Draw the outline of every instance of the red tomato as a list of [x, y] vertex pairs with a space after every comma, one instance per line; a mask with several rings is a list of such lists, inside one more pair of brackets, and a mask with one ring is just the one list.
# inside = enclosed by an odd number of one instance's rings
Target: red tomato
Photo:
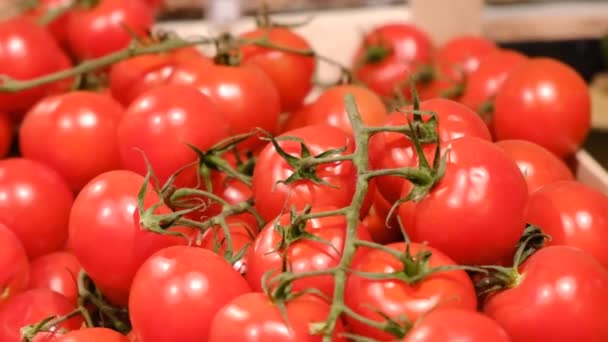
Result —
[[[472, 136], [490, 140], [491, 136], [485, 124], [474, 111], [459, 103], [448, 99], [431, 99], [420, 103], [420, 109], [424, 111], [431, 111], [437, 113], [439, 141], [442, 145], [453, 139], [465, 136]], [[374, 135], [370, 140], [369, 146], [371, 166], [376, 169], [392, 168], [408, 166], [415, 167], [418, 163], [418, 158], [411, 142], [404, 134], [385, 132]], [[376, 177], [378, 188], [390, 204], [400, 199], [402, 186], [408, 182], [402, 178], [391, 176]], [[411, 121], [413, 115], [396, 112], [389, 115], [385, 125], [394, 126], [407, 126], [408, 115]], [[435, 147], [432, 143], [424, 147], [426, 152], [430, 154], [431, 162]], [[411, 110], [411, 107], [406, 107], [404, 111]], [[431, 116], [425, 116], [426, 121]]]
[[565, 246], [551, 246], [542, 249], [531, 256], [519, 269], [519, 274], [515, 274], [510, 288], [491, 295], [483, 307], [485, 314], [497, 321], [506, 331], [514, 342], [523, 341], [608, 341], [608, 325], [606, 325], [606, 307], [608, 307], [608, 271], [590, 255], [577, 248]]
[[465, 90], [463, 96], [458, 100], [479, 113], [481, 107], [489, 101], [493, 99], [502, 84], [508, 75], [519, 65], [527, 60], [526, 56], [513, 50], [501, 49], [497, 49], [480, 58], [477, 69], [471, 72], [467, 77]]
[[[317, 176], [332, 186], [316, 184], [309, 180], [300, 180], [288, 185], [276, 182], [287, 179], [295, 170], [277, 152], [274, 146], [270, 142], [260, 154], [257, 160], [253, 175], [253, 194], [257, 211], [266, 221], [270, 221], [282, 213], [285, 209], [289, 210], [293, 206], [298, 210], [302, 210], [306, 205], [310, 205], [314, 208], [327, 206], [342, 207], [350, 204], [355, 190], [357, 175], [352, 162], [348, 161], [320, 165], [316, 167]], [[280, 136], [294, 136], [303, 140], [313, 156], [331, 149], [346, 148], [341, 154], [354, 153], [354, 141], [352, 137], [338, 128], [324, 125], [308, 126], [285, 133]], [[286, 153], [299, 157], [301, 153], [300, 143], [293, 141], [279, 141], [279, 145]], [[373, 191], [370, 191], [361, 213], [362, 217], [366, 214], [373, 198]]]
[[[525, 181], [518, 167], [501, 149], [490, 142], [476, 137], [464, 137], [450, 141], [445, 147], [448, 154], [445, 175], [426, 197], [418, 202], [407, 202], [400, 206], [399, 216], [411, 241], [418, 242], [427, 241], [460, 264], [491, 264], [503, 259], [511, 254], [522, 234], [525, 227], [525, 210], [528, 198], [528, 193]], [[409, 187], [404, 187], [403, 198], [409, 191]]]
[[356, 104], [364, 124], [371, 126], [380, 126], [386, 119], [386, 108], [380, 97], [370, 90], [364, 87], [356, 85], [338, 85], [325, 90], [323, 94], [312, 104], [308, 111], [306, 121], [308, 125], [325, 124], [337, 127], [352, 135], [352, 127], [345, 107], [344, 98], [346, 94], [352, 94], [355, 98]]
[[523, 140], [504, 140], [495, 143], [500, 147], [516, 162], [524, 177], [528, 186], [528, 190], [530, 194], [548, 184], [563, 180], [574, 180], [574, 176], [564, 161], [556, 156], [546, 149], [541, 146], [531, 142]]
[[103, 56], [127, 47], [133, 39], [131, 33], [144, 37], [153, 24], [153, 11], [146, 3], [140, 0], [100, 0], [98, 4], [91, 8], [84, 7], [75, 9], [70, 16], [67, 25], [69, 46], [72, 52], [80, 59], [89, 59]]
[[394, 94], [395, 86], [405, 83], [407, 89], [408, 80], [412, 73], [421, 65], [430, 63], [433, 49], [431, 40], [426, 33], [413, 25], [401, 23], [389, 23], [377, 27], [366, 34], [354, 57], [355, 77], [360, 80], [381, 96], [390, 97]]
[[510, 73], [497, 95], [494, 106], [494, 127], [497, 140], [514, 139], [527, 140], [538, 144], [548, 149], [560, 157], [566, 157], [576, 152], [585, 139], [590, 129], [591, 112], [589, 91], [585, 82], [575, 70], [559, 61], [547, 58], [533, 58], [522, 64]]
[[[51, 316], [61, 316], [72, 312], [75, 308], [74, 304], [61, 295], [47, 289], [33, 289], [18, 294], [5, 303], [0, 308], [0, 341], [21, 341], [21, 334], [20, 329], [25, 326], [36, 323]], [[79, 328], [83, 321], [78, 315], [62, 323], [52, 331], [61, 329], [74, 330]]]
[[38, 162], [23, 158], [13, 158], [0, 161], [0, 221], [15, 233], [22, 243], [30, 259], [60, 249], [67, 238], [68, 233], [67, 224], [70, 211], [73, 201], [73, 196], [67, 184], [55, 171]]
[[[269, 271], [281, 272], [283, 264], [283, 254], [287, 259], [287, 266], [294, 274], [305, 272], [329, 269], [338, 266], [344, 247], [347, 223], [344, 216], [332, 216], [308, 220], [302, 230], [328, 243], [310, 240], [305, 237], [292, 243], [285, 249], [277, 249], [277, 246], [281, 246], [282, 236], [275, 226], [276, 220], [270, 221], [258, 235], [246, 260], [247, 268], [246, 278], [252, 288], [257, 291], [262, 291], [264, 285], [262, 281], [265, 274]], [[307, 277], [293, 282], [292, 286], [293, 291], [300, 291], [311, 288], [317, 289], [331, 298], [334, 291], [334, 282], [331, 275], [323, 276]], [[290, 226], [290, 212], [279, 217], [278, 224], [291, 230], [299, 228]], [[357, 233], [360, 240], [372, 240], [365, 226], [359, 225]], [[313, 212], [318, 212], [330, 209], [317, 207]]]
[[209, 250], [184, 246], [174, 246], [159, 251], [153, 255], [141, 266], [134, 279], [129, 300], [130, 316], [133, 328], [142, 340], [159, 342], [170, 341], [190, 342], [207, 340], [212, 319], [219, 310], [234, 298], [251, 291], [246, 281], [221, 258]]
[[[311, 335], [309, 330], [311, 324], [322, 322], [327, 319], [331, 307], [323, 300], [310, 294], [298, 297], [288, 301], [285, 306], [285, 313], [283, 314], [277, 305], [271, 302], [264, 293], [247, 293], [232, 300], [217, 313], [211, 324], [208, 342], [220, 342], [231, 341], [248, 342], [267, 341], [298, 342], [302, 341], [311, 342], [319, 342], [323, 340], [323, 335]], [[344, 327], [339, 321], [332, 335], [331, 341], [346, 341], [340, 336], [344, 331]]]
[[478, 68], [481, 58], [498, 48], [495, 43], [483, 37], [463, 35], [452, 39], [447, 42], [438, 48], [436, 52], [435, 59], [441, 74], [456, 81], [463, 81], [465, 76], [469, 75]]
[[527, 213], [527, 222], [539, 226], [543, 232], [551, 236], [551, 240], [547, 241], [547, 245], [566, 245], [580, 248], [595, 257], [604, 267], [608, 268], [608, 251], [605, 247], [608, 243], [608, 197], [599, 191], [581, 183], [573, 181], [560, 181], [544, 186], [530, 196]]
[[13, 124], [10, 119], [8, 115], [0, 112], [0, 158], [5, 157], [9, 153], [12, 143], [14, 135], [13, 128]]
[[[72, 2], [69, 0], [38, 0], [35, 6], [22, 14], [34, 20], [38, 20], [46, 15], [51, 11], [62, 10], [65, 6], [70, 6]], [[67, 11], [53, 20], [47, 27], [50, 32], [61, 45], [67, 45], [67, 25], [71, 11]]]
[[[27, 80], [65, 69], [67, 57], [50, 33], [30, 20], [22, 17], [17, 17], [0, 22], [0, 74], [19, 80]], [[0, 111], [19, 115], [50, 92], [56, 84], [45, 85], [14, 93], [0, 93]]]
[[386, 244], [398, 241], [403, 239], [403, 235], [396, 220], [396, 215], [393, 215], [389, 221], [387, 227], [386, 219], [392, 206], [382, 195], [379, 190], [376, 190], [374, 194], [374, 200], [367, 216], [363, 219], [362, 224], [367, 227], [373, 241], [383, 244]]
[[25, 289], [28, 283], [28, 278], [29, 264], [25, 249], [15, 234], [4, 225], [0, 224], [0, 307], [4, 302], [12, 297], [17, 293]]
[[[247, 219], [247, 216], [243, 217], [230, 217], [227, 219], [227, 223], [232, 241], [232, 248], [234, 255], [245, 249], [245, 253], [241, 259], [239, 264], [234, 264], [237, 269], [245, 269], [246, 265], [245, 260], [251, 249], [256, 235], [257, 235], [259, 230], [255, 221], [251, 219]], [[205, 232], [202, 237], [201, 243], [201, 247], [211, 250], [223, 257], [227, 247], [226, 236], [222, 227], [218, 225], [213, 227]]]
[[[192, 85], [213, 100], [229, 125], [229, 134], [235, 134], [248, 133], [258, 127], [273, 133], [277, 125], [280, 114], [280, 102], [279, 93], [272, 81], [260, 68], [250, 64], [239, 66], [229, 66], [211, 63], [209, 64], [191, 61], [182, 63], [178, 66], [169, 80], [170, 84]], [[250, 149], [261, 143], [256, 139], [250, 139], [243, 146]]]
[[105, 328], [84, 328], [86, 329], [77, 330], [67, 333], [69, 334], [64, 335], [57, 340], [57, 342], [127, 342], [129, 341], [127, 337], [113, 330]]
[[[282, 111], [290, 111], [298, 108], [311, 90], [316, 63], [314, 58], [310, 56], [305, 56], [273, 49], [269, 49], [253, 45], [245, 45], [240, 50], [242, 62], [246, 64], [254, 64], [264, 71], [270, 78], [278, 90]], [[302, 36], [287, 28], [275, 27], [273, 28], [260, 28], [244, 33], [240, 38], [253, 40], [264, 38], [274, 44], [296, 50], [311, 51], [311, 46]]]
[[22, 156], [45, 163], [60, 173], [74, 191], [78, 191], [90, 180], [101, 173], [120, 168], [120, 162], [118, 146], [116, 137], [118, 125], [124, 113], [124, 108], [110, 97], [92, 92], [79, 91], [45, 98], [35, 106], [26, 114], [20, 129], [20, 145]]
[[[136, 99], [127, 110], [118, 128], [118, 141], [122, 163], [125, 168], [143, 175], [147, 172], [146, 162], [141, 152], [145, 154], [155, 174], [162, 183], [166, 182], [172, 174], [188, 164], [197, 161], [197, 155], [186, 143], [190, 144], [204, 151], [208, 149], [221, 140], [227, 137], [227, 130], [220, 113], [210, 99], [198, 91], [194, 87], [175, 85], [167, 85], [150, 90]], [[192, 185], [196, 183], [196, 170], [194, 166], [182, 175], [179, 185]]]
[[500, 325], [488, 317], [476, 312], [455, 308], [443, 308], [435, 310], [424, 316], [423, 320], [415, 325], [413, 329], [409, 331], [403, 342], [457, 342], [461, 341], [474, 342], [510, 342], [511, 339]]
[[29, 277], [29, 289], [40, 288], [44, 288], [52, 290], [63, 295], [76, 305], [78, 298], [78, 293], [77, 278], [81, 268], [80, 264], [77, 258], [69, 252], [60, 251], [58, 252], [50, 253], [33, 260], [30, 266]]
[[[466, 272], [462, 270], [455, 270], [443, 272], [434, 273], [413, 284], [409, 284], [405, 281], [391, 279], [387, 280], [378, 280], [361, 277], [353, 273], [348, 278], [345, 290], [346, 305], [357, 313], [368, 319], [380, 322], [385, 321], [380, 312], [394, 319], [403, 316], [413, 322], [433, 309], [440, 307], [456, 307], [472, 311], [476, 309], [477, 302], [474, 287]], [[381, 273], [406, 272], [403, 263], [393, 256], [381, 250], [375, 249], [365, 254], [351, 265], [353, 269], [362, 272], [368, 272]], [[432, 252], [425, 270], [436, 267], [456, 265], [451, 259], [436, 249], [425, 245], [413, 243], [409, 246], [411, 255], [424, 251]], [[382, 341], [393, 341], [395, 337], [385, 332], [378, 330], [351, 318], [346, 319], [354, 333]], [[397, 251], [406, 252], [406, 243], [394, 243], [386, 246]], [[406, 274], [411, 277], [415, 274]]]
[[128, 59], [112, 65], [109, 75], [110, 87], [112, 96], [124, 105], [127, 106], [133, 102], [137, 97], [151, 89], [158, 87], [167, 83], [175, 68], [175, 65], [184, 61], [195, 60], [201, 63], [212, 63], [209, 59], [192, 47], [175, 50], [170, 53], [147, 55], [143, 55]]
[[304, 105], [300, 108], [292, 113], [290, 113], [284, 121], [280, 123], [278, 131], [279, 133], [283, 133], [289, 131], [306, 126], [307, 124], [308, 117], [313, 106], [314, 102], [313, 103]]
[[[185, 239], [160, 235], [145, 230], [140, 227], [137, 209], [137, 197], [143, 182], [143, 177], [132, 172], [120, 170], [108, 172], [98, 176], [86, 185], [77, 196], [70, 215], [69, 230], [69, 246], [84, 268], [104, 294], [117, 304], [126, 305], [132, 279], [140, 265], [151, 255], [162, 248], [180, 243], [185, 243]], [[158, 203], [159, 199], [155, 192], [149, 190], [145, 198], [145, 207]], [[170, 209], [161, 207], [161, 213], [168, 213]]]

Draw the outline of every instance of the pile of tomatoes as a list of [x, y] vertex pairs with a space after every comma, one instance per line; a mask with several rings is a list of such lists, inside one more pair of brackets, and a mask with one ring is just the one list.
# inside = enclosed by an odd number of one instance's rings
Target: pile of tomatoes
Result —
[[265, 18], [256, 29], [238, 36], [209, 37], [216, 48], [212, 55], [185, 43], [172, 50], [139, 55], [137, 51], [180, 38], [151, 32], [159, 1], [129, 0], [40, 0], [35, 6], [0, 23], [0, 301], [0, 341], [137, 341], [141, 342], [236, 341], [608, 341], [608, 196], [575, 180], [569, 160], [579, 150], [590, 128], [590, 100], [586, 84], [573, 68], [551, 58], [531, 58], [478, 36], [461, 36], [437, 47], [426, 33], [408, 23], [385, 23], [365, 33], [350, 66], [341, 66], [343, 76], [332, 85], [315, 85], [317, 63], [330, 61], [296, 31]]

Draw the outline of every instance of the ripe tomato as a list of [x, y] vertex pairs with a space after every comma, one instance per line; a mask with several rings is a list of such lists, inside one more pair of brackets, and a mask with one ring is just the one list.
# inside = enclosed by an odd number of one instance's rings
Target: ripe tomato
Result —
[[127, 337], [113, 330], [105, 328], [84, 328], [86, 329], [75, 330], [59, 338], [56, 342], [127, 342], [129, 341]]
[[23, 245], [30, 259], [60, 249], [67, 238], [68, 232], [67, 227], [68, 219], [73, 200], [73, 195], [65, 181], [53, 170], [38, 162], [23, 158], [13, 158], [0, 160], [0, 221], [15, 233]]
[[78, 297], [78, 293], [77, 278], [81, 268], [80, 264], [77, 258], [69, 252], [61, 251], [47, 254], [36, 259], [31, 262], [29, 274], [29, 289], [40, 288], [44, 288], [52, 290], [63, 295], [73, 303], [77, 305]]
[[[74, 304], [61, 295], [47, 289], [33, 289], [17, 294], [5, 303], [0, 308], [0, 341], [22, 341], [20, 329], [25, 326], [36, 323], [51, 316], [61, 316], [69, 313], [75, 309]], [[61, 329], [74, 330], [78, 329], [82, 323], [82, 319], [78, 315], [60, 324], [52, 331], [56, 331]]]
[[29, 264], [25, 249], [15, 234], [4, 225], [0, 224], [0, 307], [7, 300], [27, 287], [28, 281]]
[[[197, 160], [197, 155], [186, 143], [190, 144], [204, 151], [208, 149], [221, 140], [227, 137], [227, 130], [220, 113], [210, 99], [198, 91], [193, 86], [167, 85], [150, 90], [139, 97], [130, 105], [118, 127], [118, 142], [123, 167], [143, 175], [147, 173], [147, 166], [144, 158], [141, 153], [143, 151], [160, 182], [164, 183], [179, 169]], [[178, 185], [192, 185], [196, 183], [196, 168], [192, 167], [187, 172], [182, 174]]]
[[[433, 309], [440, 307], [456, 307], [472, 311], [476, 309], [477, 301], [473, 284], [465, 271], [460, 270], [432, 273], [415, 284], [409, 284], [405, 281], [396, 279], [385, 279], [381, 280], [365, 278], [354, 273], [349, 276], [345, 290], [346, 305], [354, 311], [365, 318], [380, 322], [384, 321], [382, 313], [393, 319], [397, 320], [402, 316], [413, 322]], [[352, 269], [362, 272], [382, 273], [387, 274], [401, 272], [412, 272], [404, 269], [403, 263], [393, 256], [382, 250], [374, 249], [365, 254], [351, 265]], [[425, 251], [432, 253], [428, 262], [420, 271], [424, 272], [435, 267], [455, 265], [453, 261], [441, 252], [431, 247], [421, 244], [411, 243], [409, 248], [412, 255]], [[354, 333], [381, 341], [392, 341], [395, 337], [387, 333], [371, 327], [347, 316], [347, 321]], [[386, 246], [392, 249], [406, 253], [406, 243], [394, 243]], [[416, 274], [405, 274], [410, 277]]]
[[[327, 206], [341, 207], [349, 205], [355, 190], [357, 174], [352, 162], [346, 161], [319, 165], [315, 168], [317, 176], [330, 185], [316, 184], [309, 180], [299, 180], [288, 185], [277, 181], [285, 180], [293, 174], [294, 168], [278, 154], [274, 146], [270, 142], [262, 151], [257, 160], [253, 174], [253, 192], [256, 210], [267, 221], [274, 219], [286, 209], [288, 210], [293, 206], [298, 210], [302, 210], [307, 205], [311, 205], [313, 208]], [[280, 136], [294, 136], [303, 140], [313, 156], [331, 149], [346, 148], [341, 154], [349, 154], [354, 152], [354, 141], [352, 137], [338, 128], [325, 125], [315, 125], [305, 127], [284, 133]], [[293, 141], [278, 141], [279, 146], [288, 154], [299, 157], [301, 153], [300, 143]], [[362, 218], [366, 214], [373, 198], [373, 191], [370, 191], [366, 201], [361, 211]]]
[[[437, 114], [438, 126], [437, 131], [441, 145], [445, 144], [450, 140], [465, 136], [472, 136], [487, 140], [491, 139], [490, 133], [484, 123], [475, 112], [463, 105], [451, 100], [437, 98], [420, 102], [420, 110], [433, 112]], [[411, 142], [405, 135], [398, 133], [385, 132], [374, 135], [370, 140], [369, 147], [370, 153], [370, 164], [374, 169], [403, 167], [407, 166], [414, 167], [418, 164], [418, 158]], [[377, 177], [378, 189], [386, 199], [392, 204], [400, 198], [402, 186], [408, 182], [402, 178], [391, 176]], [[412, 115], [396, 112], [389, 115], [384, 125], [395, 126], [406, 126], [408, 118], [412, 119]], [[432, 143], [423, 147], [432, 161], [435, 147]], [[405, 107], [404, 112], [410, 111], [412, 107]], [[427, 116], [423, 119], [428, 120], [431, 116]]]
[[548, 149], [560, 157], [566, 157], [576, 152], [586, 137], [590, 129], [590, 95], [585, 81], [579, 76], [575, 70], [559, 61], [547, 58], [533, 58], [523, 63], [509, 74], [497, 95], [494, 106], [494, 125], [496, 140], [515, 139], [527, 140], [538, 144]]
[[[62, 10], [64, 7], [72, 5], [70, 0], [38, 0], [35, 6], [27, 10], [23, 15], [34, 20], [37, 20], [43, 17], [51, 11]], [[68, 10], [52, 21], [47, 27], [50, 32], [59, 43], [63, 46], [67, 44], [67, 25], [71, 11]]]
[[183, 246], [174, 246], [159, 251], [150, 257], [139, 269], [134, 279], [129, 300], [130, 316], [133, 328], [142, 340], [159, 342], [170, 341], [194, 342], [207, 340], [212, 319], [219, 310], [234, 298], [251, 291], [246, 281], [227, 263], [220, 257], [208, 250], [199, 248]]
[[528, 186], [528, 190], [530, 194], [548, 184], [563, 180], [574, 180], [574, 176], [564, 161], [556, 156], [546, 149], [541, 146], [531, 142], [523, 140], [502, 140], [495, 144], [500, 147], [516, 162], [524, 177]]
[[566, 245], [580, 248], [595, 257], [604, 267], [608, 268], [608, 251], [605, 247], [608, 242], [608, 197], [599, 191], [581, 183], [572, 180], [570, 181], [560, 181], [544, 186], [530, 196], [527, 213], [527, 222], [538, 226], [552, 238], [547, 244], [552, 245]]
[[409, 331], [403, 342], [438, 342], [436, 341], [449, 342], [465, 341], [472, 342], [510, 342], [511, 340], [502, 327], [497, 323], [486, 316], [476, 312], [455, 308], [442, 308], [437, 310], [432, 311], [427, 315]]
[[100, 57], [127, 47], [133, 39], [131, 33], [144, 37], [153, 24], [153, 11], [143, 0], [100, 0], [93, 8], [82, 7], [74, 9], [69, 18], [67, 25], [69, 46], [72, 52], [81, 60]]
[[[240, 50], [242, 63], [256, 65], [269, 76], [279, 93], [282, 111], [291, 111], [298, 108], [311, 90], [316, 63], [314, 57], [285, 52], [275, 49], [269, 49], [253, 45], [245, 45]], [[260, 28], [244, 33], [241, 38], [251, 40], [264, 38], [274, 44], [292, 49], [306, 51], [311, 50], [311, 45], [301, 36], [288, 28], [274, 27], [272, 28]]]
[[[0, 21], [0, 75], [5, 75], [17, 80], [27, 80], [65, 69], [67, 57], [58, 45], [52, 35], [47, 31], [33, 22], [23, 17], [16, 17], [11, 19]], [[0, 93], [0, 111], [19, 115], [50, 92], [57, 84], [49, 84], [13, 93]]]
[[[445, 147], [448, 152], [445, 175], [426, 197], [418, 202], [407, 202], [400, 206], [399, 216], [411, 241], [418, 242], [428, 241], [431, 246], [439, 249], [457, 262], [463, 264], [492, 264], [510, 255], [522, 235], [525, 225], [525, 210], [528, 198], [528, 193], [525, 181], [518, 167], [501, 149], [490, 142], [476, 137], [464, 137], [450, 141]], [[403, 197], [409, 193], [409, 187], [404, 187]]]
[[194, 48], [183, 48], [167, 53], [147, 55], [143, 55], [128, 59], [112, 65], [109, 74], [110, 90], [113, 97], [126, 106], [130, 105], [137, 97], [151, 89], [158, 87], [167, 83], [174, 70], [175, 65], [184, 61], [195, 60], [201, 63], [211, 63], [210, 59], [204, 56]]
[[278, 133], [282, 133], [303, 127], [307, 125], [308, 116], [310, 115], [310, 111], [314, 103], [312, 103], [303, 105], [303, 106], [291, 113], [286, 117], [284, 121], [280, 122], [279, 126]]
[[376, 27], [365, 35], [361, 44], [358, 48], [353, 61], [356, 78], [363, 82], [374, 91], [382, 96], [389, 97], [393, 96], [395, 87], [403, 83], [407, 86], [407, 81], [420, 65], [431, 63], [433, 45], [427, 34], [413, 25], [401, 23], [390, 23]]
[[367, 216], [363, 219], [362, 224], [367, 227], [368, 230], [373, 241], [383, 244], [386, 244], [398, 241], [403, 239], [403, 236], [396, 219], [396, 215], [394, 215], [389, 219], [388, 226], [387, 225], [386, 219], [392, 206], [382, 195], [379, 190], [376, 190], [374, 194], [374, 200]]
[[[172, 84], [190, 85], [196, 87], [216, 104], [228, 124], [230, 135], [248, 133], [258, 127], [273, 133], [277, 126], [280, 114], [280, 102], [279, 93], [272, 81], [259, 67], [249, 64], [238, 66], [230, 66], [211, 63], [203, 63], [192, 61], [179, 64], [168, 82]], [[249, 139], [243, 147], [252, 148], [261, 143], [256, 139]]]
[[[247, 216], [234, 216], [227, 219], [227, 223], [232, 241], [232, 248], [234, 255], [245, 249], [243, 256], [235, 267], [239, 269], [246, 267], [246, 260], [255, 238], [259, 230], [255, 220]], [[226, 236], [222, 227], [218, 225], [213, 227], [205, 232], [202, 237], [201, 243], [201, 247], [211, 250], [223, 257], [227, 248]]]
[[344, 98], [346, 94], [352, 94], [355, 98], [356, 104], [364, 124], [371, 126], [380, 126], [386, 119], [386, 108], [380, 97], [370, 90], [364, 87], [356, 85], [338, 85], [325, 90], [323, 94], [313, 103], [308, 111], [306, 121], [308, 125], [325, 124], [337, 127], [352, 135], [352, 127], [345, 107]]
[[8, 115], [0, 112], [0, 158], [4, 157], [9, 153], [12, 143], [14, 135], [13, 128], [13, 124]]
[[[247, 268], [246, 278], [252, 288], [257, 291], [262, 291], [265, 284], [262, 284], [263, 277], [268, 271], [273, 271], [277, 274], [282, 271], [283, 261], [285, 255], [288, 270], [296, 274], [310, 271], [325, 270], [338, 266], [341, 258], [345, 240], [347, 223], [344, 216], [332, 216], [308, 220], [303, 227], [294, 227], [290, 225], [290, 212], [281, 216], [278, 221], [272, 220], [265, 226], [257, 237], [246, 260]], [[311, 288], [317, 289], [331, 298], [334, 291], [334, 282], [331, 275], [308, 277], [292, 282], [293, 291], [300, 291]], [[277, 230], [275, 223], [291, 231], [301, 229], [303, 234], [310, 234], [316, 237], [317, 241], [304, 237], [293, 242], [286, 248], [277, 248], [287, 241], [283, 241], [282, 234]], [[359, 239], [370, 241], [371, 237], [365, 226], [359, 225], [357, 233]], [[324, 208], [318, 207], [312, 212], [319, 212], [336, 208]]]
[[[140, 228], [137, 207], [137, 197], [143, 182], [143, 177], [130, 171], [119, 170], [107, 172], [96, 177], [83, 188], [76, 198], [70, 215], [69, 228], [69, 246], [83, 267], [103, 293], [115, 303], [121, 305], [126, 305], [132, 279], [140, 265], [151, 255], [164, 247], [180, 243], [185, 243], [185, 239], [159, 235]], [[145, 208], [157, 203], [159, 199], [157, 194], [150, 189], [145, 196]], [[170, 209], [161, 207], [160, 213], [167, 213]]]
[[514, 341], [608, 341], [608, 325], [606, 325], [606, 308], [608, 304], [608, 271], [590, 255], [579, 249], [567, 246], [551, 246], [539, 250], [524, 262], [509, 288], [490, 296], [484, 306], [485, 314], [497, 321], [506, 331]]
[[[303, 341], [310, 342], [322, 342], [323, 335], [310, 335], [310, 325], [321, 322], [327, 319], [330, 309], [328, 303], [318, 297], [308, 294], [290, 300], [285, 304], [285, 314], [263, 293], [246, 293], [234, 299], [223, 307], [215, 316], [211, 324], [208, 342], [238, 341], [243, 342], [270, 341], [295, 342]], [[345, 329], [339, 321], [332, 335], [332, 341], [346, 341], [341, 336]]]
[[471, 72], [467, 77], [465, 90], [463, 96], [458, 100], [462, 103], [468, 106], [475, 111], [480, 112], [481, 107], [494, 98], [500, 87], [508, 75], [519, 65], [527, 60], [526, 56], [513, 50], [501, 49], [497, 49], [480, 58], [477, 69]]
[[118, 125], [124, 113], [124, 108], [118, 103], [108, 96], [92, 92], [79, 91], [48, 97], [42, 100], [27, 113], [20, 128], [20, 145], [22, 156], [39, 161], [51, 167], [60, 173], [74, 191], [78, 191], [90, 180], [101, 173], [120, 168], [120, 162], [118, 146], [116, 137]]
[[435, 60], [440, 73], [444, 76], [456, 81], [463, 81], [465, 76], [469, 75], [478, 68], [481, 58], [497, 49], [496, 43], [482, 37], [465, 35], [451, 39], [437, 49], [435, 56]]

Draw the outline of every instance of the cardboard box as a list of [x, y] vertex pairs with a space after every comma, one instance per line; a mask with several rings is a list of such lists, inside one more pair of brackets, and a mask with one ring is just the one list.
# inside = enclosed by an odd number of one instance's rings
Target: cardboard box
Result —
[[[298, 28], [299, 32], [307, 38], [315, 50], [325, 55], [331, 56], [342, 63], [349, 64], [362, 32], [378, 24], [393, 20], [400, 21], [406, 21], [411, 20], [411, 15], [406, 6], [389, 6], [372, 10], [367, 8], [313, 13], [314, 20], [306, 26]], [[604, 168], [587, 153], [583, 150], [578, 152], [574, 159], [577, 178], [581, 181], [608, 194], [608, 174]], [[195, 37], [212, 33], [217, 30], [212, 23], [204, 21], [177, 21], [175, 22], [166, 22], [159, 25], [162, 29], [174, 31], [184, 37]], [[238, 33], [254, 28], [254, 24], [251, 18], [244, 18], [235, 22], [231, 26], [231, 32]], [[319, 71], [319, 78], [326, 81], [335, 80], [338, 75], [338, 71], [328, 65], [321, 65]], [[312, 13], [280, 15], [277, 19], [284, 21], [297, 21], [308, 17]], [[316, 95], [312, 93], [311, 100]]]

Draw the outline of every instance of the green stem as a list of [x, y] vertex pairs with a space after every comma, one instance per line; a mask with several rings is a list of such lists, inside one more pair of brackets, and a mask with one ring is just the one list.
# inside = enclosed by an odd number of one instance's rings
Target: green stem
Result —
[[433, 181], [433, 175], [427, 170], [422, 169], [418, 168], [411, 168], [405, 167], [403, 168], [399, 168], [383, 169], [366, 171], [361, 175], [365, 178], [371, 179], [372, 178], [382, 176], [396, 176], [404, 178], [416, 184], [431, 184]]
[[335, 216], [342, 216], [346, 214], [350, 208], [346, 207], [339, 209], [326, 211], [309, 213], [300, 215], [299, 218], [304, 221], [312, 219], [319, 218]]
[[0, 93], [5, 92], [13, 93], [66, 79], [97, 70], [111, 65], [118, 62], [140, 55], [152, 54], [170, 51], [190, 46], [211, 43], [210, 39], [204, 39], [193, 41], [188, 41], [175, 39], [171, 39], [153, 45], [145, 46], [141, 46], [134, 41], [128, 47], [113, 53], [94, 59], [84, 61], [73, 68], [45, 75], [40, 77], [27, 80], [18, 80], [5, 76], [0, 76]]
[[[345, 308], [344, 300], [347, 271], [354, 257], [357, 248], [356, 244], [359, 221], [359, 213], [367, 193], [369, 185], [368, 178], [364, 176], [357, 177], [356, 189], [352, 201], [346, 214], [347, 227], [342, 256], [334, 275], [334, 296], [330, 312], [323, 328], [324, 335], [323, 342], [331, 342], [334, 330], [337, 323]], [[347, 112], [355, 134], [355, 151], [353, 159], [353, 164], [355, 167], [358, 175], [363, 175], [367, 172], [369, 167], [368, 150], [369, 133], [363, 129], [363, 124], [353, 95], [348, 93], [345, 97], [345, 104]]]
[[41, 26], [47, 26], [60, 17], [75, 7], [76, 3], [75, 1], [71, 1], [69, 4], [56, 8], [52, 9], [48, 11], [36, 21]]
[[354, 158], [354, 154], [348, 154], [344, 155], [332, 156], [321, 158], [310, 157], [308, 158], [304, 158], [299, 161], [301, 167], [309, 167], [316, 166], [322, 164], [326, 164], [344, 161], [349, 161]]

